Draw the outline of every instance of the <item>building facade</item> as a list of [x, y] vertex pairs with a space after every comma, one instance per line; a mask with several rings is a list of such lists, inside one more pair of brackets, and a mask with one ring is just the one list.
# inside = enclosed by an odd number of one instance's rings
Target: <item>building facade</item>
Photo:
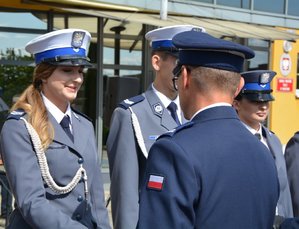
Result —
[[150, 63], [150, 50], [148, 42], [144, 38], [144, 34], [153, 28], [170, 25], [181, 24], [192, 24], [206, 28], [207, 32], [215, 36], [234, 41], [249, 46], [255, 50], [257, 56], [246, 63], [245, 70], [264, 69], [271, 69], [277, 72], [276, 80], [273, 80], [274, 95], [276, 99], [271, 106], [271, 111], [268, 121], [268, 127], [276, 133], [285, 145], [294, 132], [299, 131], [299, 123], [296, 119], [299, 115], [298, 67], [299, 39], [299, 4], [294, 0], [184, 0], [145, 0], [141, 1], [127, 0], [75, 0], [2, 0], [0, 4], [0, 86], [3, 92], [2, 97], [7, 104], [11, 105], [20, 92], [29, 84], [32, 76], [32, 67], [33, 57], [24, 51], [25, 44], [34, 37], [52, 30], [66, 28], [78, 28], [85, 29], [91, 32], [93, 38], [89, 53], [93, 66], [86, 74], [84, 86], [80, 92], [78, 102], [74, 105], [93, 119], [95, 125], [98, 143], [100, 151], [105, 143], [105, 138], [109, 129], [110, 118], [113, 110], [119, 101], [144, 91], [153, 80], [153, 74]]

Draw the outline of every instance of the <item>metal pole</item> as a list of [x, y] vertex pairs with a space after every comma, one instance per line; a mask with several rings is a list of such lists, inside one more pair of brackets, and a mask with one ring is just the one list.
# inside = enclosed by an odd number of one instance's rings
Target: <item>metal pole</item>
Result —
[[168, 3], [168, 0], [161, 0], [161, 4], [160, 17], [161, 20], [167, 20]]
[[103, 120], [103, 42], [104, 44], [103, 37], [103, 18], [99, 17], [97, 23], [97, 73], [96, 94], [96, 121], [95, 126], [97, 145], [99, 152], [99, 156], [101, 159], [102, 155], [102, 146]]

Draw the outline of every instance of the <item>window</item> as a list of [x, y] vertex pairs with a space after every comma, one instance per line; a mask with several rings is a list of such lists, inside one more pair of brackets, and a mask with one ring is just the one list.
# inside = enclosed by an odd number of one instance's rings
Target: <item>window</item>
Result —
[[217, 4], [226, 6], [235, 7], [239, 8], [250, 9], [250, 0], [217, 0]]
[[299, 16], [299, 7], [298, 0], [289, 0], [288, 3], [288, 15], [297, 16]]
[[[254, 1], [254, 10], [261, 11], [269, 12], [273, 13], [277, 13], [284, 14], [285, 0], [260, 0], [258, 1]], [[297, 0], [293, 0], [295, 1]]]
[[255, 53], [255, 57], [253, 59], [249, 60], [249, 63], [248, 70], [253, 70], [264, 69], [264, 70], [268, 69], [269, 57], [269, 42], [267, 41], [256, 39], [248, 39], [248, 46], [253, 49]]

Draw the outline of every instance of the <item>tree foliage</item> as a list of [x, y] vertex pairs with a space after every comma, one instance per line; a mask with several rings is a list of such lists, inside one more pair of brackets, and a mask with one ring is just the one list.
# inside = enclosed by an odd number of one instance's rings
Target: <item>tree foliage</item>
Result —
[[[22, 93], [27, 86], [32, 82], [32, 77], [34, 68], [32, 66], [14, 65], [8, 65], [0, 64], [0, 86], [2, 89], [2, 97], [9, 107], [11, 107], [13, 101], [13, 97], [18, 95]], [[33, 63], [33, 58], [28, 56], [23, 56], [20, 54], [16, 54], [15, 50], [12, 47], [11, 49], [7, 49], [5, 53], [1, 52], [0, 56], [1, 60], [22, 61], [32, 61]]]

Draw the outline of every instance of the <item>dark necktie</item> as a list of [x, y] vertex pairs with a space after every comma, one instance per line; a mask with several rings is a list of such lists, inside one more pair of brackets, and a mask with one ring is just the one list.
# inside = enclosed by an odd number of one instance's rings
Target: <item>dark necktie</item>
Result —
[[60, 124], [66, 133], [73, 142], [74, 140], [74, 139], [70, 129], [70, 117], [67, 115], [65, 115], [61, 122], [60, 123]]
[[167, 108], [170, 112], [172, 117], [179, 126], [180, 124], [180, 122], [178, 118], [176, 110], [177, 110], [177, 105], [173, 102], [171, 102], [168, 106]]
[[254, 135], [260, 140], [261, 140], [261, 136], [260, 133], [255, 133]]

